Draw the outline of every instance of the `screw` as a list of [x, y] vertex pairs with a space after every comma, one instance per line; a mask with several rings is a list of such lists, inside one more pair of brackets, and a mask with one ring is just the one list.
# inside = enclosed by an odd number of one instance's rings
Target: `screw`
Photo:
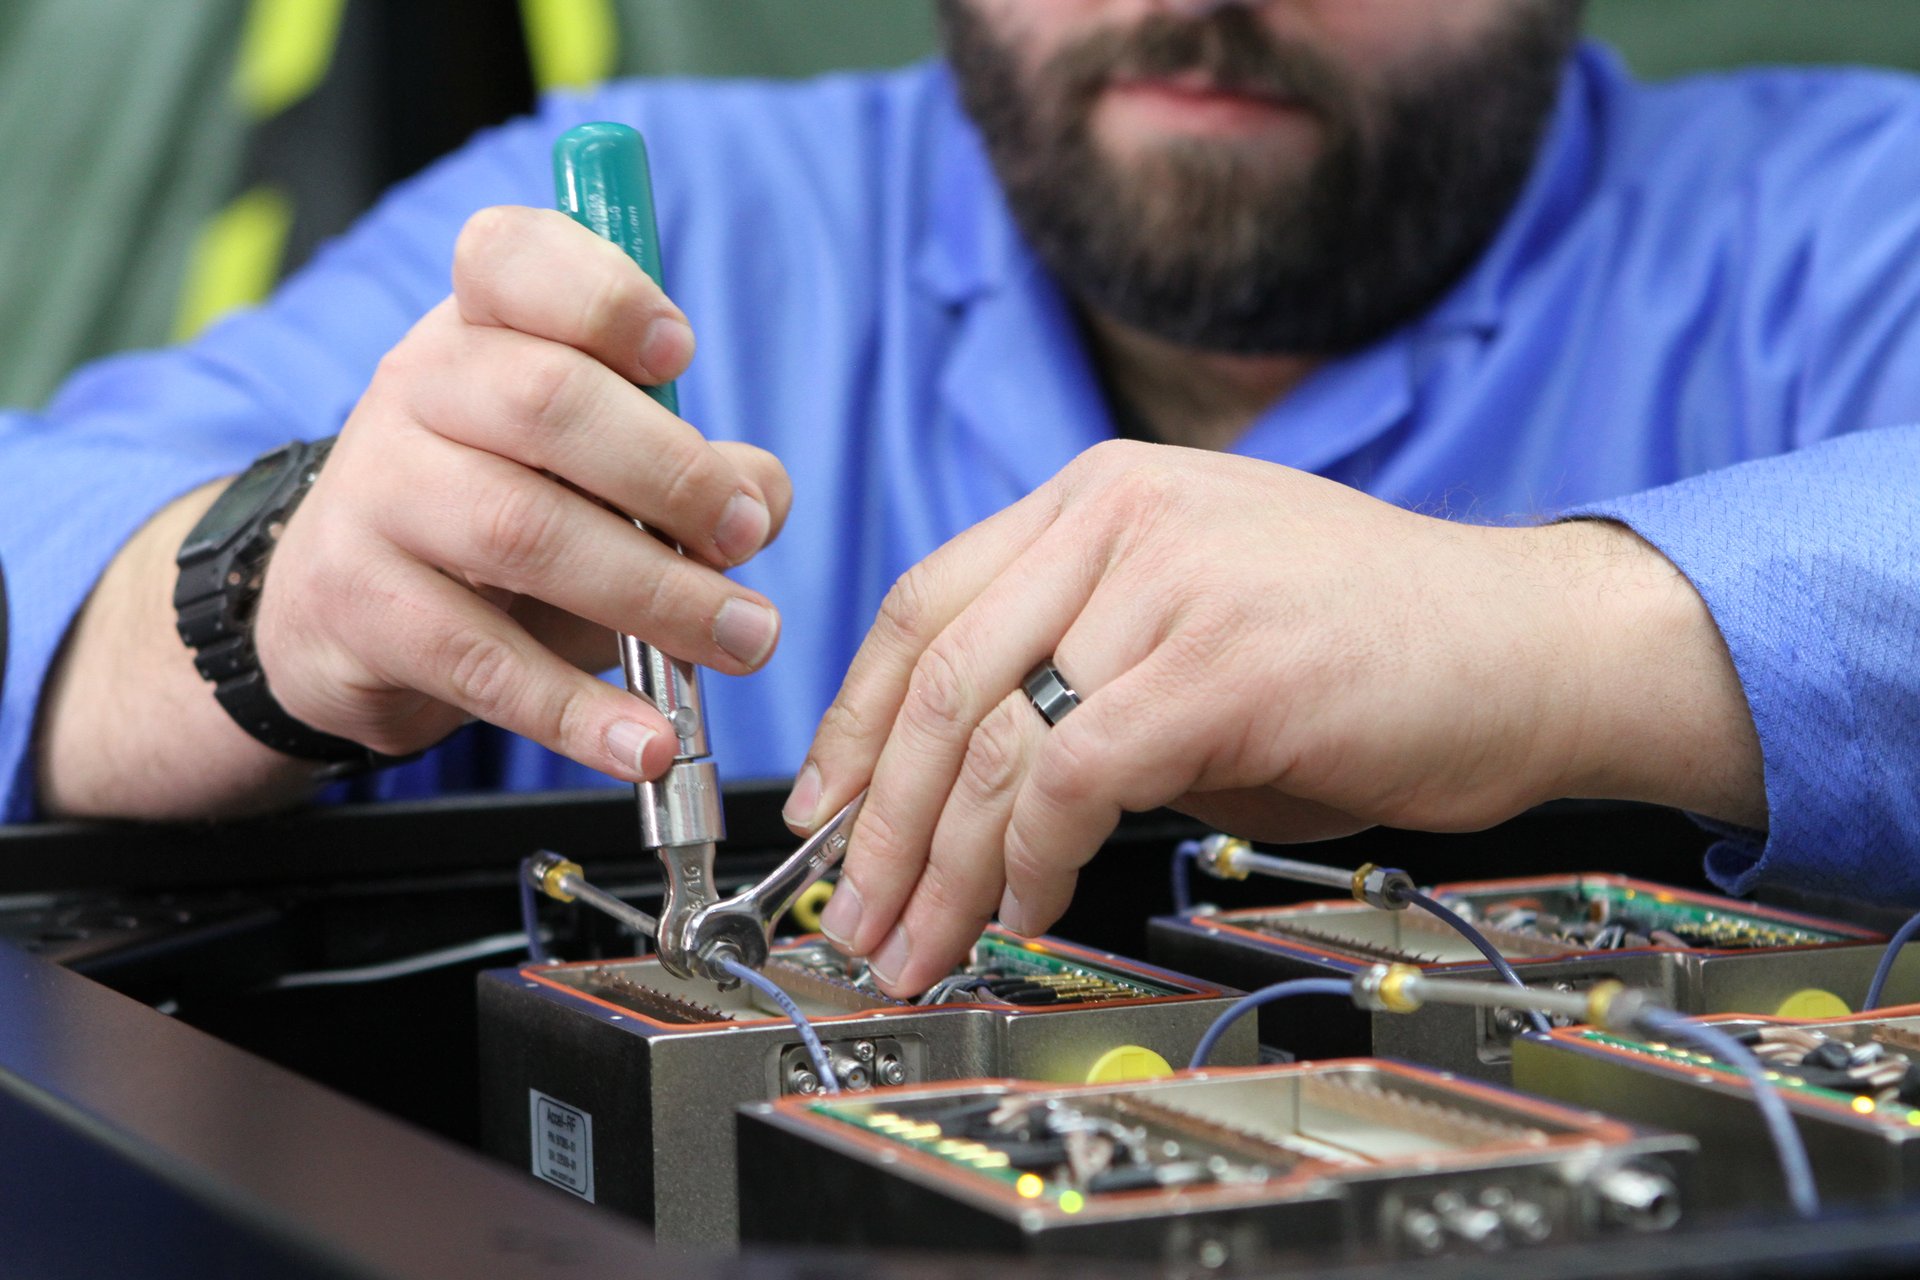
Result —
[[906, 1074], [903, 1063], [892, 1054], [882, 1057], [878, 1067], [878, 1078], [882, 1085], [897, 1085], [905, 1082]]
[[1409, 1242], [1416, 1251], [1427, 1254], [1438, 1253], [1446, 1244], [1444, 1229], [1440, 1220], [1435, 1214], [1424, 1210], [1413, 1210], [1403, 1217], [1402, 1228]]
[[810, 1095], [818, 1092], [820, 1088], [819, 1078], [812, 1070], [802, 1067], [796, 1067], [790, 1076], [790, 1091], [804, 1095]]
[[1548, 1238], [1552, 1233], [1553, 1225], [1545, 1210], [1541, 1206], [1529, 1201], [1517, 1201], [1506, 1210], [1505, 1217], [1508, 1229], [1521, 1239], [1531, 1243], [1538, 1243]]
[[856, 1042], [853, 1046], [853, 1052], [856, 1059], [863, 1063], [871, 1062], [875, 1055], [875, 1046], [871, 1041], [863, 1040]]

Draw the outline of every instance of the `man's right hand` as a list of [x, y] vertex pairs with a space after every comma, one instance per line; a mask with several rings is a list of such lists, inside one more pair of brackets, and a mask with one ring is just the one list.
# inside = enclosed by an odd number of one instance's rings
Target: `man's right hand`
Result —
[[[591, 675], [617, 660], [610, 630], [625, 630], [679, 657], [732, 674], [758, 669], [775, 645], [779, 620], [770, 602], [721, 574], [764, 547], [785, 520], [792, 489], [775, 457], [751, 446], [710, 442], [639, 388], [678, 377], [692, 356], [693, 334], [683, 314], [622, 251], [557, 212], [503, 206], [474, 215], [456, 245], [452, 291], [385, 356], [312, 489], [285, 528], [266, 573], [254, 631], [263, 671], [281, 706], [306, 724], [392, 755], [429, 747], [471, 717], [485, 719], [622, 780], [658, 776], [674, 755], [673, 735], [654, 707]], [[249, 753], [199, 677], [145, 579], [165, 564], [210, 491], [173, 519], [155, 518], [109, 568], [68, 644], [45, 717], [41, 747], [43, 799], [69, 811], [180, 816], [180, 792], [159, 804], [104, 800], [84, 744], [126, 729], [127, 703], [101, 694], [128, 645], [165, 647], [150, 664], [220, 755]], [[248, 789], [212, 782], [188, 813], [261, 808]], [[234, 773], [256, 779], [297, 775], [299, 767], [252, 743], [273, 761], [241, 760]], [[628, 515], [680, 543], [685, 555], [635, 527]], [[142, 593], [138, 607], [98, 599], [104, 593]], [[114, 571], [131, 555], [142, 572]]]

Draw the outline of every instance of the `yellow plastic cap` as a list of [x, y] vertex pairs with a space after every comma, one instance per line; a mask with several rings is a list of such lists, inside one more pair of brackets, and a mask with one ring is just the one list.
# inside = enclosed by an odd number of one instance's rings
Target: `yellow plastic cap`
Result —
[[1795, 992], [1784, 1000], [1774, 1011], [1776, 1017], [1799, 1019], [1815, 1019], [1846, 1016], [1853, 1011], [1845, 1001], [1830, 991], [1816, 988], [1807, 988]]
[[821, 926], [821, 915], [834, 890], [833, 882], [817, 881], [801, 893], [791, 908], [791, 915], [796, 925], [808, 932], [818, 931]]
[[1108, 1050], [1092, 1065], [1085, 1078], [1085, 1083], [1113, 1083], [1169, 1077], [1174, 1070], [1164, 1057], [1145, 1047], [1134, 1045], [1121, 1045]]

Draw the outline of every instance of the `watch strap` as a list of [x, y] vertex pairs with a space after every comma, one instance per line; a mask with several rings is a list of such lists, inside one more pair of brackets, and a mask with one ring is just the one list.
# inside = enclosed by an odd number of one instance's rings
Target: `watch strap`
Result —
[[331, 438], [315, 442], [295, 442], [263, 455], [225, 490], [185, 542], [176, 562], [179, 569], [174, 598], [177, 632], [194, 653], [195, 668], [214, 686], [214, 697], [243, 730], [277, 752], [321, 764], [320, 778], [342, 777], [389, 765], [407, 757], [388, 757], [343, 737], [323, 732], [293, 717], [277, 701], [260, 666], [252, 627], [268, 561], [284, 527], [316, 479], [333, 443]]

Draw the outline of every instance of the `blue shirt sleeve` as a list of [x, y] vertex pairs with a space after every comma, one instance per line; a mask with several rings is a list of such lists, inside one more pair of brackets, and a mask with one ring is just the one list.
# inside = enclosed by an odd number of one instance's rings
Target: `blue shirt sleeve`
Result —
[[[1725, 889], [1742, 894], [1762, 882], [1920, 902], [1920, 802], [1912, 782], [1920, 751], [1920, 425], [1920, 392], [1920, 152], [1913, 147], [1920, 113], [1910, 82], [1861, 76], [1855, 105], [1831, 124], [1782, 131], [1751, 176], [1755, 331], [1783, 338], [1772, 350], [1791, 353], [1790, 373], [1778, 380], [1781, 406], [1722, 404], [1682, 428], [1743, 436], [1754, 411], [1785, 415], [1792, 452], [1710, 471], [1657, 489], [1589, 506], [1582, 513], [1621, 520], [1668, 556], [1700, 591], [1730, 649], [1756, 724], [1764, 759], [1770, 825], [1765, 833], [1731, 831], [1708, 853], [1708, 874]], [[1757, 82], [1790, 99], [1830, 83], [1809, 72]]]
[[1662, 551], [1698, 589], [1728, 645], [1751, 710], [1763, 752], [1770, 825], [1766, 834], [1731, 832], [1708, 853], [1708, 874], [1727, 891], [1743, 894], [1762, 881], [1920, 901], [1920, 792], [1912, 785], [1920, 741], [1920, 425], [1853, 433], [1787, 455], [1740, 464], [1587, 508], [1574, 514], [1619, 520]]
[[464, 220], [482, 206], [501, 203], [545, 203], [550, 197], [547, 150], [552, 135], [587, 116], [590, 99], [555, 99], [540, 116], [494, 131], [392, 192], [351, 234], [325, 248], [264, 307], [224, 321], [185, 349], [122, 356], [97, 363], [73, 378], [41, 413], [0, 413], [0, 475], [7, 478], [0, 510], [0, 561], [6, 566], [12, 620], [6, 688], [0, 691], [0, 822], [35, 817], [31, 740], [42, 690], [65, 633], [110, 559], [152, 514], [197, 485], [241, 470], [250, 459], [293, 438], [318, 438], [338, 431], [384, 353], [450, 289], [451, 247]]

